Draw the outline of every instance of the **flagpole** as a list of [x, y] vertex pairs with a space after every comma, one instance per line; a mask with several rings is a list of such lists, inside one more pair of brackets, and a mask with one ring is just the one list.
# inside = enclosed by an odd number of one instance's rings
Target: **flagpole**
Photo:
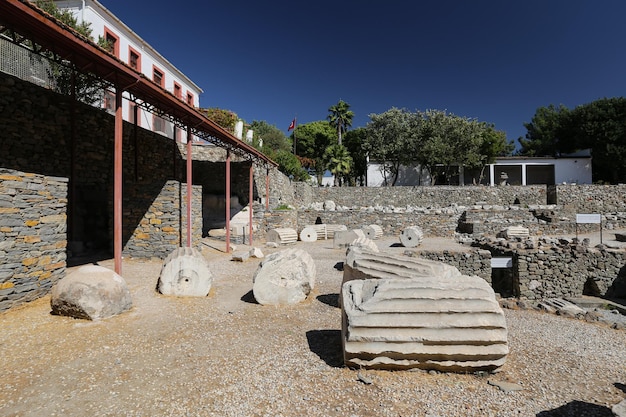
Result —
[[288, 133], [291, 129], [292, 130], [294, 131], [293, 135], [294, 137], [293, 150], [293, 154], [296, 155], [297, 153], [297, 147], [296, 149], [297, 143], [296, 131], [297, 123], [297, 115], [292, 121], [288, 129]]
[[295, 121], [294, 126], [294, 155], [297, 155], [297, 140], [296, 133], [297, 121], [297, 117], [295, 117], [294, 120]]

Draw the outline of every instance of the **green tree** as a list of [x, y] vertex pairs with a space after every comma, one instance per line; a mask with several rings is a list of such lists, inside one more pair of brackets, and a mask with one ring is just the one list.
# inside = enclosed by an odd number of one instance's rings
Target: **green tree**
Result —
[[374, 160], [380, 162], [383, 166], [384, 184], [389, 184], [387, 173], [388, 171], [391, 178], [391, 186], [395, 185], [398, 178], [400, 165], [408, 165], [415, 162], [422, 132], [423, 120], [418, 115], [407, 110], [394, 107], [381, 114], [369, 114], [370, 120], [366, 126], [365, 140], [362, 146], [364, 151]]
[[619, 183], [626, 182], [626, 98], [622, 97], [615, 98], [603, 98], [590, 103], [578, 106], [572, 110], [561, 128], [567, 139], [559, 143], [559, 152], [571, 152], [584, 149], [591, 149], [592, 157], [592, 174], [595, 182]]
[[205, 108], [199, 110], [203, 113], [212, 121], [229, 132], [234, 133], [236, 123], [239, 118], [235, 112], [228, 110], [217, 108]]
[[296, 154], [301, 158], [305, 158], [310, 162], [305, 162], [303, 165], [313, 170], [318, 180], [318, 184], [321, 184], [324, 171], [323, 156], [326, 149], [333, 141], [335, 132], [332, 126], [326, 121], [316, 121], [297, 126], [290, 138], [293, 142], [294, 135], [297, 135], [296, 146]]
[[502, 131], [496, 130], [494, 125], [483, 122], [482, 127], [480, 153], [481, 157], [480, 162], [480, 166], [471, 168], [478, 168], [479, 174], [474, 182], [480, 184], [484, 176], [484, 171], [486, 166], [495, 162], [496, 157], [501, 156], [506, 156], [511, 155], [515, 147], [513, 142], [507, 140], [506, 133]]
[[277, 150], [269, 149], [263, 152], [279, 165], [278, 169], [292, 180], [297, 181], [308, 181], [310, 177], [306, 169], [304, 169], [299, 160], [290, 150], [281, 149]]
[[334, 176], [334, 186], [343, 185], [345, 177], [350, 173], [353, 163], [352, 157], [345, 146], [338, 144], [328, 146], [323, 155], [323, 164], [324, 168], [329, 170]]
[[[70, 61], [65, 61], [59, 62], [50, 60], [50, 67], [48, 75], [53, 82], [55, 91], [61, 94], [75, 97], [75, 99], [85, 103], [93, 105], [101, 101], [104, 94], [104, 89], [98, 79], [94, 76], [90, 74], [78, 73], [72, 67]], [[53, 0], [36, 0], [35, 5], [40, 8], [63, 24], [67, 26], [86, 38], [93, 42], [91, 24], [87, 22], [78, 22], [69, 10], [60, 10]], [[98, 45], [104, 47], [104, 41], [99, 39]], [[47, 57], [52, 58], [52, 53]]]
[[291, 152], [292, 147], [289, 140], [282, 130], [281, 130], [274, 125], [271, 125], [265, 121], [255, 121], [250, 124], [249, 128], [253, 130], [254, 134], [255, 143], [262, 142], [261, 150], [265, 152], [269, 149], [277, 151], [280, 150]]
[[365, 128], [361, 127], [356, 129], [346, 132], [343, 145], [347, 148], [353, 161], [353, 168], [351, 171], [349, 181], [351, 185], [357, 185], [355, 184], [365, 185], [365, 179], [367, 168], [367, 159], [366, 152], [363, 145], [366, 143], [367, 131]]
[[458, 175], [459, 166], [475, 167], [479, 165], [481, 160], [479, 150], [481, 144], [480, 125], [477, 121], [461, 117], [438, 110], [429, 110], [421, 115], [425, 120], [425, 127], [418, 159], [420, 165], [428, 168], [433, 186], [441, 176], [445, 182], [450, 184], [454, 175]]
[[566, 130], [566, 126], [570, 110], [562, 104], [557, 107], [551, 104], [547, 107], [541, 107], [536, 110], [535, 114], [529, 123], [523, 123], [527, 130], [525, 138], [518, 138], [521, 148], [518, 153], [527, 156], [554, 156], [558, 155], [560, 147], [566, 139], [563, 136]]
[[350, 110], [349, 111], [350, 105], [341, 99], [337, 104], [332, 106], [328, 109], [329, 113], [327, 118], [331, 125], [336, 129], [338, 136], [338, 144], [342, 146], [342, 133], [345, 133], [352, 124], [352, 120], [354, 116], [354, 112]]

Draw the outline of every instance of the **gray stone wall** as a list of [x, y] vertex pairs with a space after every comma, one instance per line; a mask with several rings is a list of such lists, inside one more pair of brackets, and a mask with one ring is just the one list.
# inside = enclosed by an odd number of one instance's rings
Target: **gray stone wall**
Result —
[[456, 205], [461, 206], [471, 206], [476, 204], [503, 205], [512, 205], [517, 201], [523, 206], [547, 204], [547, 187], [542, 185], [489, 187], [485, 186], [427, 186], [367, 187], [311, 187], [303, 183], [296, 183], [296, 192], [300, 206], [306, 206], [316, 202], [333, 201], [338, 205], [350, 208], [371, 207], [382, 206], [407, 207], [407, 206], [439, 208]]
[[429, 251], [418, 250], [411, 252], [418, 256], [427, 259], [440, 262], [454, 266], [459, 270], [462, 274], [472, 276], [476, 275], [484, 279], [491, 284], [492, 280], [491, 253], [487, 250], [475, 249], [469, 252]]
[[620, 250], [590, 247], [572, 244], [553, 244], [548, 247], [524, 248], [515, 248], [516, 244], [512, 244], [510, 249], [501, 248], [502, 243], [493, 245], [488, 244], [481, 247], [491, 252], [493, 256], [511, 257], [513, 265], [511, 273], [515, 295], [526, 299], [539, 299], [559, 297], [579, 297], [583, 295], [605, 296], [618, 298], [626, 297], [626, 286], [624, 282], [626, 275], [626, 251]]
[[46, 294], [57, 281], [65, 275], [66, 263], [66, 223], [67, 189], [68, 182], [66, 178], [53, 177], [0, 168], [0, 311], [31, 301]]
[[[130, 234], [129, 240], [124, 244], [123, 253], [127, 256], [146, 258], [154, 257], [164, 259], [174, 250], [181, 246], [186, 246], [187, 238], [187, 185], [170, 179], [161, 189], [157, 197], [150, 201], [148, 209], [144, 210], [143, 206], [126, 204], [126, 212], [130, 214], [134, 210], [138, 212], [130, 215], [142, 216], [138, 226], [133, 228], [131, 224], [127, 224], [126, 234]], [[192, 186], [192, 245], [197, 249], [201, 249], [202, 213], [202, 188], [198, 186]], [[128, 193], [136, 197], [153, 198], [153, 193], [142, 193], [143, 186]]]
[[[34, 299], [46, 293], [55, 281], [65, 274], [66, 257], [79, 255], [86, 250], [111, 250], [113, 242], [113, 171], [114, 117], [103, 110], [85, 105], [0, 72], [0, 168], [4, 177], [0, 191], [0, 222], [4, 222], [0, 244], [0, 311], [20, 302]], [[185, 160], [177, 144], [170, 139], [124, 122], [123, 129], [123, 251], [126, 256], [148, 257], [162, 257], [180, 242], [186, 243], [186, 196], [185, 177]], [[201, 234], [201, 188], [196, 186], [193, 193], [194, 241], [197, 245]], [[21, 188], [18, 184], [29, 184]]]
[[314, 224], [319, 216], [322, 223], [346, 225], [350, 229], [358, 229], [373, 224], [379, 225], [383, 229], [383, 233], [388, 236], [398, 236], [406, 228], [410, 226], [420, 226], [425, 236], [453, 237], [455, 232], [460, 214], [455, 211], [439, 211], [431, 213], [382, 211], [364, 209], [358, 210], [327, 211], [323, 210], [298, 210], [298, 232], [307, 225]]

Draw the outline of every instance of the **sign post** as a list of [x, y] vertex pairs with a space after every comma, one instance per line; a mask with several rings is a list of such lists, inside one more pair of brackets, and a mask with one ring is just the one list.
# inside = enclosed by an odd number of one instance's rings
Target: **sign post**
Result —
[[578, 224], [600, 224], [600, 243], [602, 244], [603, 239], [602, 238], [602, 218], [601, 214], [593, 213], [591, 214], [576, 214], [576, 236], [578, 239]]

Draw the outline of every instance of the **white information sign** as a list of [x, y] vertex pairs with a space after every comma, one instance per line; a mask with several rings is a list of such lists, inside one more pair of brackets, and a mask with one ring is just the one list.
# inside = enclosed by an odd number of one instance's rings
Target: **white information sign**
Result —
[[601, 224], [601, 214], [576, 214], [576, 223], [581, 224]]

